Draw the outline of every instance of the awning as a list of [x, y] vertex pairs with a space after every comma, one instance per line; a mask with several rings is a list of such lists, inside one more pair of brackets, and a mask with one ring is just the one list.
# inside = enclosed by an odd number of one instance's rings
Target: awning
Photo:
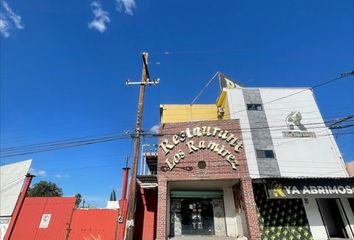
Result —
[[317, 198], [336, 198], [343, 197], [354, 198], [354, 177], [348, 178], [276, 178], [264, 179], [265, 185], [267, 192], [268, 198], [276, 198], [280, 199], [285, 198], [308, 198], [312, 197]]
[[141, 188], [157, 188], [158, 186], [157, 180], [157, 176], [155, 175], [140, 175], [138, 176], [137, 177], [137, 181]]
[[214, 190], [216, 191], [171, 191], [170, 194], [171, 198], [222, 198], [223, 196], [223, 191], [219, 190]]

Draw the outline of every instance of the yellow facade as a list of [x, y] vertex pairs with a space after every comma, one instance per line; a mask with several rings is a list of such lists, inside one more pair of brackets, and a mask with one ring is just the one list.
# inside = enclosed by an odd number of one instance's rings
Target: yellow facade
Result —
[[166, 123], [190, 122], [193, 121], [209, 121], [221, 119], [230, 119], [230, 115], [226, 92], [223, 91], [218, 98], [216, 104], [196, 104], [190, 105], [184, 104], [186, 105], [168, 104], [160, 105], [161, 120], [161, 124]]

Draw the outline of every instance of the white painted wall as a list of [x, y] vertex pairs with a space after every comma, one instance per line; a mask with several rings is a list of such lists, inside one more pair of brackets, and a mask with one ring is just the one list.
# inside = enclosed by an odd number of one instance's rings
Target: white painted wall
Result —
[[214, 223], [215, 235], [218, 236], [226, 236], [225, 217], [225, 212], [224, 203], [223, 199], [213, 199], [213, 205]]
[[237, 236], [242, 237], [240, 236], [248, 237], [248, 231], [247, 224], [245, 216], [245, 213], [242, 209], [240, 213], [236, 213], [237, 229]]
[[107, 205], [106, 208], [109, 209], [119, 209], [119, 202], [117, 201], [107, 201]]
[[[296, 88], [291, 89], [287, 88], [260, 88], [261, 97], [264, 105], [264, 109], [269, 125], [275, 153], [282, 177], [347, 177], [348, 173], [346, 171], [344, 162], [330, 130], [326, 128], [312, 92], [313, 91]], [[251, 178], [260, 178], [259, 174], [253, 142], [245, 104], [242, 89], [236, 88], [234, 89], [224, 89], [228, 94], [228, 98], [230, 110], [231, 118], [240, 120], [244, 145], [249, 170]], [[322, 240], [327, 239], [327, 233], [322, 220], [315, 198], [309, 198], [307, 203], [303, 202], [312, 234], [315, 240]], [[293, 111], [300, 111], [302, 115], [302, 122], [309, 131], [315, 132], [317, 138], [290, 138], [284, 137], [282, 132], [288, 130], [285, 118]], [[350, 222], [350, 226], [354, 231], [354, 215], [348, 203], [347, 199], [341, 199], [344, 209], [348, 216]], [[290, 97], [286, 96], [303, 91]], [[276, 100], [283, 97], [287, 98]]]
[[226, 228], [227, 232], [227, 236], [232, 237], [236, 237], [237, 235], [237, 226], [236, 215], [236, 211], [235, 207], [233, 194], [232, 187], [225, 187], [223, 188], [224, 196], [224, 200], [225, 216]]
[[311, 232], [315, 240], [323, 240], [328, 239], [326, 230], [323, 223], [318, 207], [317, 203], [315, 198], [309, 198], [307, 204], [306, 201], [303, 201], [307, 217], [310, 227]]
[[259, 178], [259, 174], [255, 151], [252, 138], [251, 132], [249, 131], [250, 127], [247, 114], [246, 106], [243, 95], [242, 89], [237, 88], [233, 89], [227, 89], [227, 93], [229, 104], [230, 111], [230, 115], [231, 119], [239, 119], [241, 128], [246, 130], [242, 131], [242, 135], [244, 146], [244, 148], [247, 160], [248, 167], [251, 178]]
[[[266, 115], [271, 132], [275, 153], [277, 158], [280, 170], [282, 176], [293, 177], [305, 176], [312, 177], [344, 177], [348, 176], [345, 169], [345, 165], [339, 152], [337, 145], [334, 140], [331, 131], [325, 125], [311, 90], [308, 90], [295, 95], [274, 101], [275, 100], [296, 93], [304, 89], [288, 89], [262, 88], [260, 91]], [[292, 111], [300, 111], [302, 115], [302, 123], [307, 127], [308, 131], [315, 132], [317, 136], [316, 138], [291, 138], [283, 137], [282, 132], [288, 130], [285, 119]], [[272, 101], [274, 102], [266, 104]]]
[[[346, 172], [345, 165], [335, 141], [330, 130], [326, 128], [311, 89], [289, 97], [288, 96], [303, 90], [303, 88], [259, 88], [264, 106], [264, 109], [269, 125], [275, 153], [282, 177], [297, 177], [301, 176], [310, 177], [347, 177], [348, 173]], [[234, 89], [225, 89], [228, 93], [229, 106], [232, 119], [240, 119], [245, 150], [249, 170], [252, 178], [259, 178], [258, 167], [249, 124], [246, 107], [243, 96], [242, 89], [236, 88]], [[302, 115], [302, 122], [309, 131], [315, 132], [317, 138], [294, 138], [284, 137], [282, 132], [288, 130], [285, 118], [293, 111], [300, 111]], [[279, 100], [275, 100], [283, 97], [287, 97]]]

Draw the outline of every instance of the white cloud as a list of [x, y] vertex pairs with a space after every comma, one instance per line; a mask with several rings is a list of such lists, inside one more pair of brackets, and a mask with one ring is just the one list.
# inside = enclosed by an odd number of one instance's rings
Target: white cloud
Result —
[[0, 0], [1, 5], [0, 6], [0, 32], [5, 38], [10, 36], [10, 30], [14, 28], [17, 29], [23, 29], [24, 27], [23, 22], [22, 24], [21, 16], [15, 14], [11, 8], [5, 0]]
[[70, 176], [67, 174], [63, 174], [65, 175], [60, 174], [56, 174], [55, 177], [58, 178], [67, 178]]
[[2, 35], [6, 38], [7, 37], [9, 37], [9, 24], [1, 13], [0, 14], [0, 31]]
[[46, 176], [46, 171], [44, 170], [37, 170], [33, 168], [32, 169], [31, 167], [29, 172], [34, 175], [37, 176], [42, 177]]
[[15, 14], [9, 6], [5, 0], [1, 0], [3, 6], [5, 10], [6, 13], [7, 11], [8, 16], [14, 23], [16, 27], [16, 28], [21, 29], [25, 28], [24, 27], [21, 21], [21, 17], [20, 16]]
[[154, 125], [152, 128], [151, 126], [150, 132], [154, 134], [159, 134], [160, 130], [160, 126], [161, 125], [158, 124]]
[[94, 15], [94, 19], [88, 24], [88, 27], [96, 30], [102, 33], [106, 31], [107, 27], [106, 28], [106, 24], [110, 22], [109, 13], [103, 10], [101, 3], [97, 1], [95, 1], [91, 3], [91, 5], [92, 11]]
[[116, 0], [116, 7], [119, 12], [122, 12], [124, 10], [125, 13], [131, 15], [133, 15], [133, 11], [136, 7], [136, 3], [135, 0]]

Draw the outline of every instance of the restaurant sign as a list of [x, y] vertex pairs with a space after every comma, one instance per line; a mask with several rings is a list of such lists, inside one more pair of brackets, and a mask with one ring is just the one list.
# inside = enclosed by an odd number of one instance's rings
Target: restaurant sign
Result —
[[315, 178], [293, 179], [266, 179], [266, 186], [268, 198], [275, 198], [279, 199], [284, 198], [307, 198], [311, 197], [320, 198], [328, 198], [349, 197], [353, 197], [354, 193], [354, 178], [338, 178], [334, 179], [322, 178]]
[[[192, 129], [188, 128], [172, 136], [170, 140], [165, 137], [159, 145], [159, 147], [163, 152], [165, 156], [168, 156], [171, 150], [172, 150], [180, 144], [184, 144], [187, 146], [188, 152], [187, 154], [192, 154], [199, 151], [204, 150], [208, 150], [215, 153], [222, 157], [229, 162], [233, 169], [236, 169], [239, 164], [236, 158], [235, 154], [239, 153], [243, 145], [242, 141], [238, 139], [235, 135], [226, 130], [222, 130], [221, 128], [217, 127], [204, 126], [202, 127], [196, 127]], [[172, 158], [166, 158], [165, 163], [171, 171], [179, 162], [185, 158], [186, 153], [180, 149], [175, 152]], [[215, 138], [224, 140], [225, 145], [215, 141]], [[231, 146], [234, 150], [232, 151], [227, 150], [227, 145]], [[204, 140], [209, 137], [214, 139]]]

